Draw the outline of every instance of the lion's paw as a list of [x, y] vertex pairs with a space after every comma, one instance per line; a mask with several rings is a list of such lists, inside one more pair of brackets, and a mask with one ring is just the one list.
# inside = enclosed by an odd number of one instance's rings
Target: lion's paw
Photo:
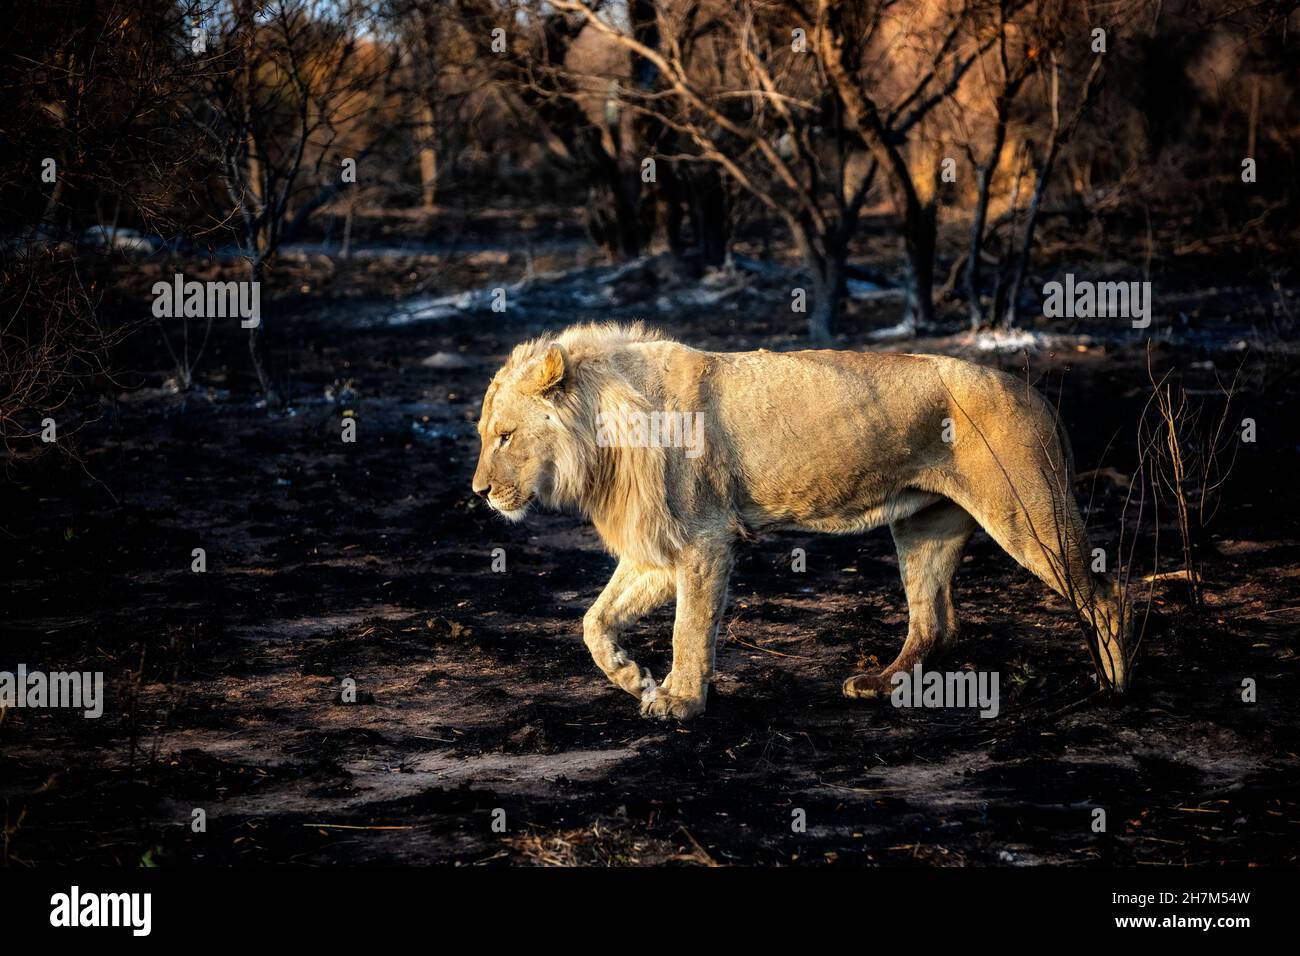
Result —
[[643, 710], [648, 703], [654, 701], [659, 691], [658, 687], [652, 674], [648, 669], [643, 669], [639, 679], [640, 697]]
[[667, 692], [661, 684], [653, 696], [643, 697], [641, 707], [642, 717], [664, 720], [673, 719], [685, 721], [699, 715], [705, 708], [705, 698], [702, 696], [698, 698], [677, 696]]
[[844, 696], [853, 699], [872, 699], [889, 697], [891, 692], [881, 674], [856, 674], [843, 681], [842, 692]]

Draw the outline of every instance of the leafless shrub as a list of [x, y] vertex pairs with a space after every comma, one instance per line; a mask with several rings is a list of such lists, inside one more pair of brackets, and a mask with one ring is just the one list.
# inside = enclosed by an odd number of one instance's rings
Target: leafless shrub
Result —
[[[357, 0], [325, 5], [311, 0], [290, 0], [267, 7], [239, 0], [228, 5], [213, 3], [205, 11], [210, 53], [180, 105], [208, 142], [230, 207], [217, 220], [234, 217], [251, 282], [261, 282], [278, 252], [317, 211], [350, 189], [363, 174], [344, 175], [345, 160], [360, 165], [384, 144], [401, 118], [400, 104], [389, 84], [401, 62], [398, 46], [368, 32], [382, 24], [375, 4]], [[280, 400], [268, 368], [261, 322], [249, 329], [249, 354], [262, 391], [272, 403]]]
[[[132, 317], [105, 316], [102, 299], [105, 286], [97, 262], [120, 263], [161, 237], [174, 235], [185, 207], [195, 200], [195, 145], [176, 121], [178, 97], [193, 66], [179, 41], [191, 4], [157, 0], [85, 3], [51, 0], [28, 9], [0, 39], [0, 132], [5, 148], [0, 151], [0, 363], [0, 440], [11, 453], [51, 447], [71, 452], [72, 422], [58, 421], [58, 441], [47, 446], [39, 441], [39, 422], [66, 409], [77, 389], [107, 372], [110, 349], [137, 325]], [[149, 237], [125, 234], [127, 222], [154, 235]]]
[[1198, 553], [1207, 529], [1220, 507], [1223, 489], [1233, 469], [1240, 444], [1228, 421], [1240, 376], [1240, 367], [1229, 384], [1217, 379], [1212, 394], [1223, 402], [1217, 418], [1209, 418], [1208, 396], [1193, 396], [1167, 370], [1157, 378], [1148, 346], [1148, 373], [1152, 394], [1139, 423], [1139, 444], [1148, 460], [1143, 460], [1157, 505], [1166, 501], [1174, 512], [1183, 567], [1173, 572], [1163, 572], [1153, 564], [1152, 580], [1180, 579], [1186, 583], [1188, 603], [1198, 610], [1204, 605], [1202, 571]]
[[57, 418], [82, 383], [107, 374], [108, 349], [125, 335], [125, 328], [110, 329], [100, 319], [96, 297], [87, 286], [75, 258], [52, 247], [36, 248], [24, 246], [0, 251], [0, 440], [11, 455], [38, 451], [45, 447], [70, 448], [66, 440], [47, 444], [41, 441], [42, 419], [56, 418], [58, 438], [65, 439], [75, 431], [70, 422], [57, 423]]

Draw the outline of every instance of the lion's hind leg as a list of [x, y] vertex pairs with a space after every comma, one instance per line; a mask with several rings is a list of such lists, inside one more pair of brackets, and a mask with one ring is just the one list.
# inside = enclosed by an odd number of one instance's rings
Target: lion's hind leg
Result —
[[1093, 647], [1104, 684], [1119, 693], [1127, 689], [1131, 672], [1131, 609], [1113, 578], [1091, 571], [1092, 555], [1085, 524], [1075, 501], [1067, 457], [1056, 433], [1044, 426], [1036, 436], [1030, 428], [1026, 438], [997, 437], [992, 443], [971, 441], [961, 459], [966, 476], [982, 473], [993, 478], [982, 483], [977, 494], [969, 478], [954, 485], [951, 493], [1006, 552], [1070, 604], [1094, 636]]
[[900, 573], [908, 601], [909, 621], [907, 638], [897, 659], [877, 674], [855, 674], [844, 682], [843, 693], [850, 698], [869, 698], [888, 695], [892, 690], [891, 681], [896, 672], [911, 670], [916, 664], [947, 653], [956, 645], [958, 628], [951, 590], [952, 579], [960, 562], [965, 545], [976, 526], [974, 519], [955, 503], [945, 500], [889, 524], [898, 555]]

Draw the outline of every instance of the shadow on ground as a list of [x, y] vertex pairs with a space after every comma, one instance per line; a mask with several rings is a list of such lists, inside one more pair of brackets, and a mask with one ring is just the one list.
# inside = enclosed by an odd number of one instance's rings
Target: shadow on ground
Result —
[[[634, 699], [605, 684], [580, 641], [580, 618], [613, 568], [592, 531], [571, 515], [536, 515], [524, 526], [506, 525], [469, 494], [479, 397], [500, 360], [537, 323], [472, 318], [364, 326], [304, 312], [276, 330], [276, 352], [293, 370], [291, 410], [273, 412], [241, 400], [247, 382], [223, 381], [184, 398], [146, 389], [90, 409], [77, 437], [81, 463], [54, 455], [24, 467], [6, 493], [2, 667], [104, 670], [110, 691], [103, 719], [17, 709], [0, 714], [0, 780], [9, 864], [253, 862], [975, 864], [1295, 863], [1297, 840], [1297, 564], [1295, 391], [1275, 359], [1253, 354], [1240, 398], [1266, 438], [1241, 454], [1206, 553], [1207, 612], [1190, 615], [1166, 585], [1154, 591], [1162, 622], [1148, 634], [1133, 696], [1117, 705], [1096, 698], [1083, 644], [1064, 605], [978, 535], [958, 576], [965, 635], [954, 664], [1001, 672], [1003, 712], [993, 721], [965, 711], [909, 711], [843, 700], [839, 681], [863, 665], [893, 659], [905, 629], [905, 607], [888, 532], [852, 537], [777, 536], [751, 545], [738, 565], [708, 714], [684, 727], [642, 722]], [[1081, 470], [1131, 465], [1136, 416], [1147, 396], [1146, 353], [1138, 343], [1035, 353], [1029, 363], [1061, 405]], [[789, 347], [800, 328], [725, 305], [719, 313], [662, 324], [703, 348]], [[1156, 361], [1189, 370], [1189, 387], [1237, 369], [1240, 352], [1161, 348]], [[1107, 478], [1082, 488], [1101, 545], [1114, 546], [1124, 489]], [[672, 611], [646, 619], [627, 643], [658, 677], [667, 671]], [[214, 368], [239, 365], [241, 342], [218, 344]], [[988, 351], [980, 359], [1023, 370], [1024, 353]], [[342, 416], [357, 419], [357, 443], [340, 442]], [[960, 350], [956, 339], [906, 344], [908, 348]], [[807, 549], [807, 572], [791, 571], [791, 548]], [[1244, 677], [1258, 681], [1258, 703], [1241, 702]], [[207, 573], [191, 572], [192, 548], [206, 549]], [[507, 573], [491, 573], [491, 550], [505, 549]], [[358, 703], [340, 702], [346, 678], [356, 681]], [[1093, 832], [1096, 807], [1106, 810], [1106, 832]], [[206, 812], [206, 832], [193, 832], [194, 809]], [[844, 345], [864, 347], [852, 327]]]

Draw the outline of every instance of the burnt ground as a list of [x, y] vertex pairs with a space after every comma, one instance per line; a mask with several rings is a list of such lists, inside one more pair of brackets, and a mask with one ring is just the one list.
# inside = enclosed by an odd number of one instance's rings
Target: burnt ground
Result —
[[[1300, 704], [1295, 628], [1300, 615], [1299, 441], [1288, 344], [1242, 347], [1227, 317], [1242, 304], [1195, 293], [1213, 335], [1194, 345], [1156, 345], [1152, 361], [1212, 403], [1216, 379], [1242, 371], [1233, 414], [1257, 419], [1259, 442], [1241, 446], [1219, 508], [1197, 547], [1206, 582], [1206, 608], [1190, 609], [1178, 580], [1141, 585], [1154, 607], [1132, 695], [1117, 704], [1096, 697], [1084, 646], [1066, 607], [979, 533], [957, 578], [965, 635], [953, 664], [1002, 673], [1002, 715], [900, 709], [842, 699], [839, 682], [860, 667], [893, 659], [907, 623], [889, 532], [849, 537], [780, 535], [750, 544], [737, 565], [708, 713], [685, 726], [642, 721], [635, 700], [605, 683], [580, 641], [581, 618], [614, 566], [591, 529], [573, 515], [535, 514], [523, 525], [507, 525], [470, 494], [479, 398], [512, 344], [555, 319], [543, 310], [470, 314], [394, 325], [363, 319], [391, 311], [387, 302], [283, 303], [268, 334], [293, 404], [271, 411], [250, 401], [243, 340], [221, 330], [189, 396], [163, 390], [155, 333], [137, 335], [128, 358], [146, 372], [83, 411], [70, 456], [10, 462], [4, 489], [0, 666], [105, 671], [109, 705], [99, 721], [52, 710], [0, 713], [0, 780], [7, 864], [221, 864], [255, 862], [838, 864], [1295, 864], [1300, 833]], [[890, 322], [887, 305], [855, 307], [841, 346], [948, 350], [1028, 372], [1059, 400], [1080, 471], [1103, 470], [1080, 485], [1098, 545], [1116, 548], [1138, 417], [1150, 394], [1144, 343], [1065, 338], [1032, 351], [975, 351], [958, 336], [872, 346], [865, 331]], [[712, 348], [792, 347], [800, 323], [741, 295], [648, 316], [689, 343]], [[672, 607], [645, 619], [625, 643], [658, 677], [668, 670]], [[1179, 567], [1177, 534], [1163, 513], [1158, 571]], [[1155, 535], [1149, 508], [1138, 531], [1138, 575], [1150, 572]], [[613, 299], [566, 312], [577, 319], [635, 314]], [[357, 418], [357, 443], [340, 442], [340, 418]], [[790, 571], [791, 548], [807, 549], [807, 572]], [[1241, 702], [1244, 677], [1258, 681], [1258, 703]], [[194, 547], [207, 549], [207, 573], [190, 571]], [[356, 680], [359, 702], [340, 702], [343, 679]], [[207, 833], [191, 832], [192, 809], [207, 811]], [[1093, 807], [1107, 809], [1107, 832], [1092, 832]], [[491, 551], [505, 549], [507, 573], [491, 572]], [[792, 832], [793, 810], [806, 811], [807, 832]], [[495, 809], [505, 810], [506, 833], [492, 831]]]

